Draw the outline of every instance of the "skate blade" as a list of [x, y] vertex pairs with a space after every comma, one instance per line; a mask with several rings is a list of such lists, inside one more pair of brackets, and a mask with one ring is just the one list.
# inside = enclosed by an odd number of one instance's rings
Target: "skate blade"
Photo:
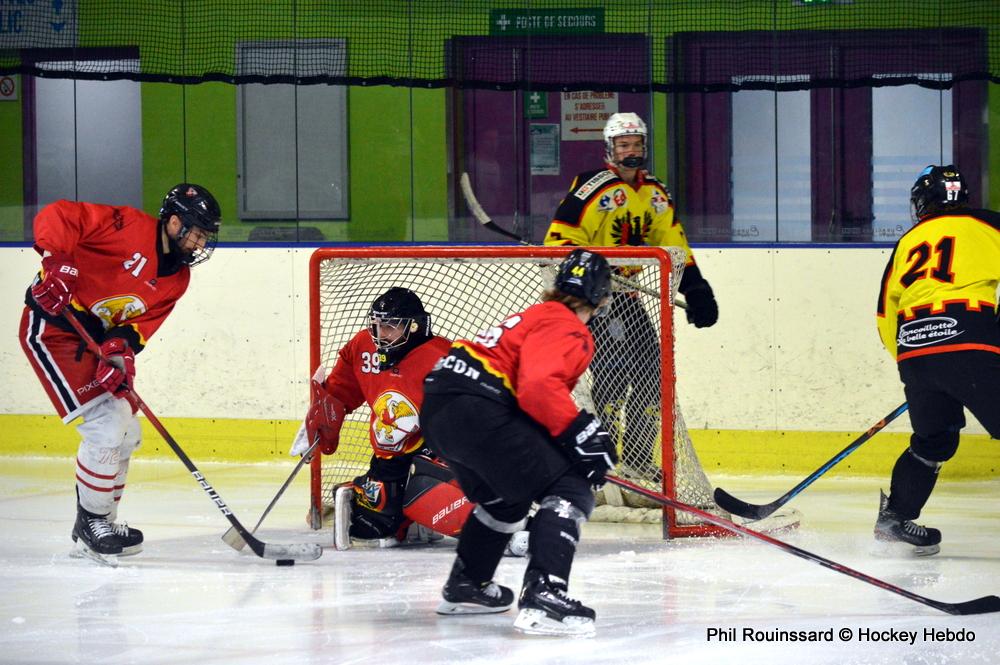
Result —
[[101, 565], [112, 568], [117, 568], [119, 564], [118, 555], [107, 555], [98, 553], [92, 550], [81, 541], [77, 541], [74, 545], [69, 554], [71, 558], [82, 558], [89, 559]]
[[596, 633], [595, 622], [589, 618], [577, 617], [567, 617], [562, 621], [557, 621], [549, 617], [543, 610], [535, 609], [522, 609], [515, 620], [514, 628], [520, 632], [530, 635], [564, 636], [584, 638], [593, 637]]
[[128, 556], [132, 556], [138, 554], [143, 551], [143, 546], [141, 543], [130, 547], [124, 547], [123, 550], [119, 556], [121, 557]]
[[454, 603], [443, 600], [436, 609], [436, 613], [442, 615], [465, 615], [488, 614], [505, 612], [512, 606], [510, 605], [492, 607], [471, 603]]
[[877, 538], [871, 552], [873, 555], [886, 558], [906, 558], [931, 556], [939, 553], [940, 549], [939, 544], [924, 546], [916, 546], [906, 542], [890, 540], [884, 540]]

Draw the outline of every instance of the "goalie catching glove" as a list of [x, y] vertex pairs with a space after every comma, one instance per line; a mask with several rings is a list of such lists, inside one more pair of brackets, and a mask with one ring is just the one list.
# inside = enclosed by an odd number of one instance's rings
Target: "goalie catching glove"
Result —
[[[319, 448], [322, 454], [330, 455], [335, 452], [339, 444], [339, 435], [346, 413], [346, 409], [343, 403], [327, 391], [321, 382], [315, 380], [311, 382], [312, 394], [312, 404], [306, 416], [305, 424], [309, 443], [319, 441]], [[293, 447], [293, 454], [296, 454]]]
[[556, 437], [556, 441], [566, 450], [578, 470], [593, 485], [600, 488], [605, 482], [605, 476], [619, 461], [615, 446], [610, 436], [599, 419], [583, 409], [562, 434]]

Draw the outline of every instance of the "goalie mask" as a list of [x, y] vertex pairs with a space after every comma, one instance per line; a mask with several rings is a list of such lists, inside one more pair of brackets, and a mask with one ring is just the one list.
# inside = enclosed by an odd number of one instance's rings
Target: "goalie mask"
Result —
[[425, 310], [418, 296], [411, 290], [399, 287], [392, 287], [373, 302], [369, 311], [369, 332], [379, 355], [380, 370], [390, 368], [398, 364], [412, 349], [432, 338], [431, 317]]
[[960, 172], [952, 165], [941, 166], [929, 165], [922, 171], [911, 189], [911, 213], [918, 222], [931, 215], [966, 207], [968, 203], [968, 188]]
[[[203, 187], [188, 183], [181, 183], [170, 190], [164, 198], [159, 215], [162, 224], [166, 224], [174, 214], [179, 218], [182, 228], [178, 236], [169, 239], [171, 252], [176, 252], [182, 263], [193, 266], [206, 261], [212, 254], [216, 245], [221, 219], [221, 210], [214, 196]], [[194, 228], [198, 228], [205, 242], [191, 251], [186, 251], [181, 248], [181, 244]]]
[[[603, 131], [606, 152], [605, 157], [606, 163], [627, 168], [639, 168], [645, 165], [647, 146], [647, 128], [643, 120], [635, 113], [615, 113], [610, 116]], [[641, 136], [643, 145], [641, 156], [632, 156], [626, 157], [619, 162], [615, 159], [615, 138], [624, 136]]]
[[611, 270], [608, 262], [602, 255], [582, 249], [576, 249], [569, 253], [559, 266], [554, 285], [556, 289], [565, 294], [581, 298], [595, 308], [599, 308], [610, 293], [610, 281]]

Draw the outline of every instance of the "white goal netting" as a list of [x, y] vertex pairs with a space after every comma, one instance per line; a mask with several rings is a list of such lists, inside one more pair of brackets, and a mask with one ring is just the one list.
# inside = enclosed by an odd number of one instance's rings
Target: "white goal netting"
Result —
[[[712, 502], [712, 488], [700, 464], [674, 399], [673, 322], [671, 284], [678, 284], [684, 261], [684, 251], [677, 248], [606, 248], [601, 250], [617, 270], [609, 314], [591, 326], [595, 337], [595, 358], [573, 395], [581, 406], [599, 414], [618, 443], [621, 460], [616, 473], [687, 503], [728, 517]], [[393, 285], [409, 288], [418, 295], [432, 318], [434, 333], [452, 339], [471, 339], [476, 333], [533, 304], [551, 284], [555, 266], [569, 248], [490, 247], [486, 248], [422, 248], [320, 249], [313, 256], [311, 274], [311, 337], [313, 366], [332, 367], [342, 346], [367, 323], [366, 315], [373, 300]], [[312, 522], [318, 528], [323, 514], [332, 506], [332, 487], [364, 473], [370, 460], [369, 427], [370, 411], [366, 405], [347, 416], [337, 454], [319, 459], [313, 464]], [[702, 525], [685, 513], [665, 510], [643, 498], [607, 486], [598, 496], [598, 507], [592, 519], [616, 521], [665, 521], [665, 536], [718, 531], [717, 527]], [[664, 419], [663, 403], [671, 404]]]

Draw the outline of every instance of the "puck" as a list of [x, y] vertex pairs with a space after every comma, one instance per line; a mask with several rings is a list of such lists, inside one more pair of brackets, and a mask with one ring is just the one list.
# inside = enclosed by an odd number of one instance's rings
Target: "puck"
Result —
[[275, 562], [277, 566], [293, 566], [295, 563], [295, 561], [291, 559], [282, 559]]

